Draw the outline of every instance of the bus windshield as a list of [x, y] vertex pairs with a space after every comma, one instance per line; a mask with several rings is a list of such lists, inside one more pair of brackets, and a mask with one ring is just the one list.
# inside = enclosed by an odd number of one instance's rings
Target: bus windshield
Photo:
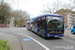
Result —
[[62, 17], [56, 17], [48, 16], [47, 18], [48, 30], [62, 30], [63, 28], [63, 21]]

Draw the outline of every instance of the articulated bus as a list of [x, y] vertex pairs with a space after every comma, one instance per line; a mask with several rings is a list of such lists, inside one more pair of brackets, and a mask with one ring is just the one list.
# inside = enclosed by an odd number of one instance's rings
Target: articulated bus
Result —
[[64, 35], [64, 21], [63, 16], [55, 14], [47, 14], [39, 16], [38, 16], [34, 18], [32, 18], [32, 19], [27, 21], [27, 29], [32, 31], [39, 35], [41, 35], [43, 37], [63, 37]]

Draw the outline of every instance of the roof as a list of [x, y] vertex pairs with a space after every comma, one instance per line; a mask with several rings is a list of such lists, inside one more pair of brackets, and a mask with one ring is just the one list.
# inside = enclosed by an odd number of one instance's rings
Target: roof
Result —
[[31, 22], [36, 21], [36, 20], [45, 16], [49, 16], [47, 15], [51, 16], [62, 17], [61, 15], [55, 14], [42, 14], [44, 15], [36, 16], [36, 17], [31, 19]]
[[[36, 17], [31, 19], [31, 23], [32, 22], [37, 20], [37, 18], [41, 18], [42, 17], [50, 15], [48, 16], [54, 16], [61, 17], [63, 15], [53, 14], [44, 14], [42, 15], [36, 16]], [[29, 19], [27, 22], [28, 24], [30, 21]]]
[[44, 14], [36, 17], [34, 18], [37, 18], [45, 16], [49, 16], [47, 15], [52, 16], [58, 16], [58, 17], [63, 15], [53, 14]]

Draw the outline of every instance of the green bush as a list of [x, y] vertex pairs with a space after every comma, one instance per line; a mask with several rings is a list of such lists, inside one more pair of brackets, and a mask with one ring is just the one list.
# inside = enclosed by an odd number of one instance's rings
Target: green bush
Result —
[[25, 27], [27, 26], [23, 25], [21, 26]]
[[6, 43], [9, 41], [3, 39], [2, 41], [0, 38], [0, 50], [10, 50], [10, 46]]

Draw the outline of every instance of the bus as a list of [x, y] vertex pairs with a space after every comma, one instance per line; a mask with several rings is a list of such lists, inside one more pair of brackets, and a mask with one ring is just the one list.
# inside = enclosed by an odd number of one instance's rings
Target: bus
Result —
[[46, 15], [41, 15], [31, 19], [29, 23], [29, 27], [28, 25], [29, 29], [30, 30], [34, 32], [40, 36], [45, 37], [63, 37], [64, 35], [64, 21], [63, 16], [55, 14], [44, 14]]

